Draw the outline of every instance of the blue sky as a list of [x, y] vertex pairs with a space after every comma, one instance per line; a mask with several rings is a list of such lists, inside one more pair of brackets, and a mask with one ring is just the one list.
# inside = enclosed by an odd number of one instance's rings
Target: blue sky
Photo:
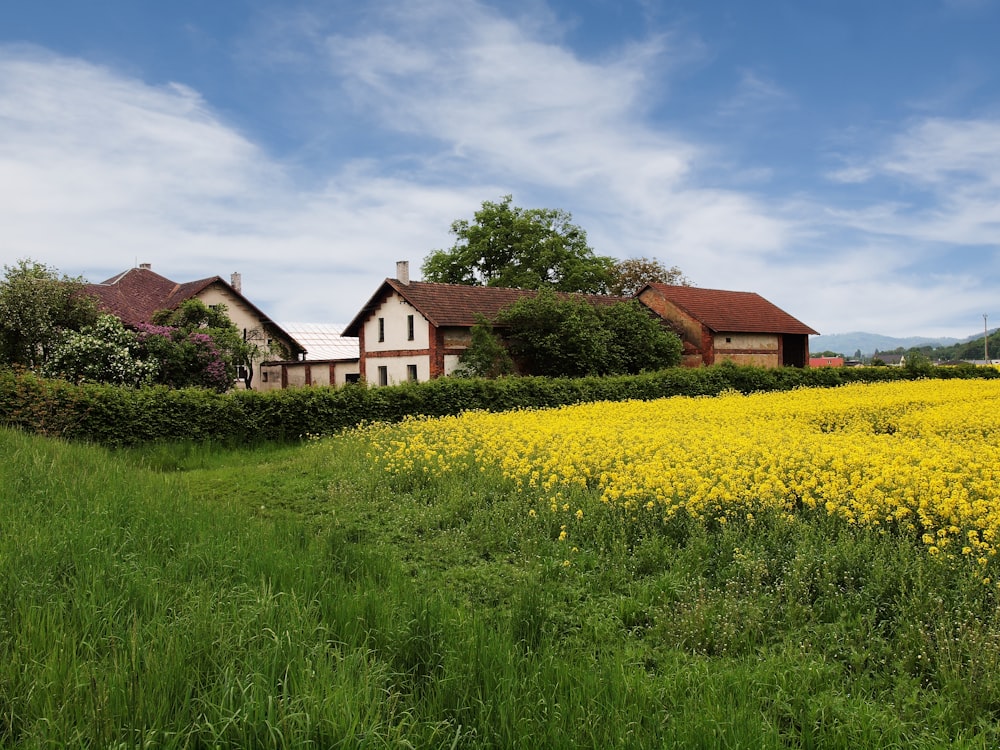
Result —
[[348, 322], [399, 260], [409, 260], [414, 278], [428, 252], [451, 246], [450, 223], [509, 193], [517, 206], [566, 209], [585, 230], [596, 253], [618, 257], [651, 257], [681, 268], [698, 286], [758, 292], [824, 334], [866, 330], [889, 335], [967, 335], [1000, 322], [1000, 0], [908, 0], [904, 3], [845, 0], [678, 0], [556, 0], [384, 2], [234, 0], [137, 3], [132, 0], [22, 2], [0, 3], [0, 262], [29, 257], [96, 282], [144, 261], [178, 282], [240, 271], [246, 295], [278, 322]]

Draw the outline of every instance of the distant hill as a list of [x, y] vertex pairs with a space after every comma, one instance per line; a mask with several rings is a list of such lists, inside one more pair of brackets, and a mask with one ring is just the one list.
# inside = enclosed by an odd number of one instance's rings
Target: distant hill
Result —
[[[922, 337], [912, 337], [900, 338], [865, 332], [851, 332], [853, 333], [832, 334], [810, 337], [809, 342], [811, 352], [832, 351], [842, 353], [848, 357], [853, 357], [856, 351], [860, 350], [863, 356], [869, 357], [876, 351], [888, 352], [900, 347], [907, 349], [920, 346], [948, 346], [973, 340], [978, 337], [975, 335], [962, 339], [947, 337], [934, 338]], [[983, 337], [980, 332], [978, 338]]]

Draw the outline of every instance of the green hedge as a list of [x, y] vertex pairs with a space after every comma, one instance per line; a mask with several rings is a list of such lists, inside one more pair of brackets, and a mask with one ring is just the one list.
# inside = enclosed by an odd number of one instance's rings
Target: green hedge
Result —
[[677, 395], [710, 396], [729, 389], [747, 393], [815, 386], [830, 387], [851, 382], [876, 382], [924, 377], [945, 378], [997, 378], [1000, 372], [994, 368], [958, 367], [923, 367], [920, 371], [887, 367], [794, 369], [769, 369], [741, 366], [723, 365], [697, 369], [677, 368], [636, 376], [572, 379], [555, 379], [531, 377], [493, 380], [443, 378], [425, 383], [385, 387], [302, 388], [264, 393], [245, 391], [223, 394], [200, 389], [132, 388], [96, 385], [77, 385], [9, 371], [0, 371], [0, 423], [36, 433], [115, 446], [132, 445], [156, 441], [212, 441], [230, 444], [296, 440], [307, 436], [330, 434], [365, 422], [398, 421], [410, 415], [443, 416], [476, 409], [493, 411], [557, 406], [597, 400], [646, 400]]

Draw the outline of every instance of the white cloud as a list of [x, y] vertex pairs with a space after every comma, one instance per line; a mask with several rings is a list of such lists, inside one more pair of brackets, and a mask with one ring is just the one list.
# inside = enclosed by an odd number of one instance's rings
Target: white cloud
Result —
[[[415, 169], [404, 168], [392, 148], [339, 163], [306, 190], [273, 157], [218, 116], [199, 94], [181, 84], [153, 86], [105, 67], [36, 50], [5, 48], [0, 53], [0, 210], [5, 228], [0, 244], [5, 258], [30, 256], [96, 280], [137, 262], [150, 262], [164, 274], [181, 280], [238, 270], [274, 318], [341, 320], [349, 317], [400, 258], [419, 262], [432, 248], [449, 246], [448, 226], [455, 218], [471, 216], [481, 201], [513, 192], [520, 204], [568, 208], [600, 243], [598, 252], [621, 255], [653, 254], [674, 262], [769, 252], [782, 237], [784, 221], [742, 194], [687, 185], [702, 153], [700, 146], [644, 125], [644, 103], [670, 59], [665, 38], [627, 47], [600, 63], [584, 61], [536, 33], [546, 19], [521, 26], [473, 3], [422, 6], [370, 33], [321, 35], [310, 16], [297, 16], [283, 31], [301, 36], [300, 56], [315, 43], [329, 64], [324, 94], [343, 109], [345, 88], [382, 134], [409, 134], [439, 145], [404, 154]], [[632, 228], [645, 227], [645, 243]]]
[[828, 176], [843, 182], [861, 183], [886, 179], [910, 192], [911, 200], [875, 204], [859, 210], [843, 210], [835, 212], [845, 224], [870, 232], [909, 238], [923, 242], [946, 243], [956, 246], [1000, 246], [1000, 120], [964, 120], [933, 118], [916, 121], [895, 137], [886, 151], [866, 164], [857, 164]]
[[[921, 215], [903, 199], [850, 210], [807, 196], [769, 198], [733, 187], [760, 165], [733, 162], [731, 184], [710, 184], [703, 176], [734, 160], [722, 144], [701, 142], [649, 122], [646, 112], [670, 110], [668, 70], [691, 53], [667, 33], [607, 54], [600, 61], [583, 59], [559, 43], [560, 31], [546, 12], [515, 20], [472, 2], [364, 5], [350, 24], [333, 26], [319, 14], [293, 14], [271, 30], [271, 52], [257, 50], [260, 61], [293, 68], [296, 90], [310, 88], [311, 100], [362, 144], [351, 157], [326, 158], [326, 167], [301, 181], [301, 163], [292, 168], [224, 119], [202, 96], [182, 83], [154, 86], [110, 68], [27, 48], [0, 47], [0, 249], [4, 263], [26, 255], [98, 281], [140, 261], [179, 281], [240, 270], [248, 296], [277, 320], [348, 321], [400, 259], [417, 266], [430, 250], [450, 245], [449, 224], [510, 191], [518, 204], [569, 209], [601, 254], [656, 257], [680, 267], [701, 286], [757, 291], [823, 332], [876, 328], [883, 333], [907, 333], [933, 317], [926, 302], [948, 307], [948, 294], [961, 293], [964, 305], [983, 305], [973, 281], [962, 273], [914, 278], [915, 263], [934, 255], [927, 241], [979, 242], [997, 239], [1000, 132], [994, 121], [925, 120], [905, 129], [884, 154], [865, 163], [849, 157], [835, 179], [862, 187], [878, 179], [901, 182], [933, 200]], [[785, 92], [758, 74], [743, 73], [743, 106], [789, 104]]]

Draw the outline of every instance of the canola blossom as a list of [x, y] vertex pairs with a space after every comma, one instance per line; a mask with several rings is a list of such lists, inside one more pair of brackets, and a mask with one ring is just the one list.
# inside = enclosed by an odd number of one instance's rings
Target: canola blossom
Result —
[[[803, 512], [823, 511], [865, 528], [902, 530], [922, 540], [931, 555], [964, 556], [984, 568], [997, 552], [1000, 524], [1000, 382], [989, 380], [923, 380], [910, 382], [849, 385], [833, 389], [804, 389], [779, 393], [583, 404], [555, 409], [498, 413], [472, 412], [449, 418], [410, 420], [398, 425], [368, 428], [373, 457], [389, 472], [437, 475], [469, 468], [499, 471], [526, 493], [537, 493], [540, 511], [565, 513], [568, 525], [587, 511], [566, 499], [589, 493], [634, 519], [644, 515], [667, 521], [679, 513], [723, 523], [773, 511], [792, 522]], [[569, 536], [564, 525], [559, 538]]]

